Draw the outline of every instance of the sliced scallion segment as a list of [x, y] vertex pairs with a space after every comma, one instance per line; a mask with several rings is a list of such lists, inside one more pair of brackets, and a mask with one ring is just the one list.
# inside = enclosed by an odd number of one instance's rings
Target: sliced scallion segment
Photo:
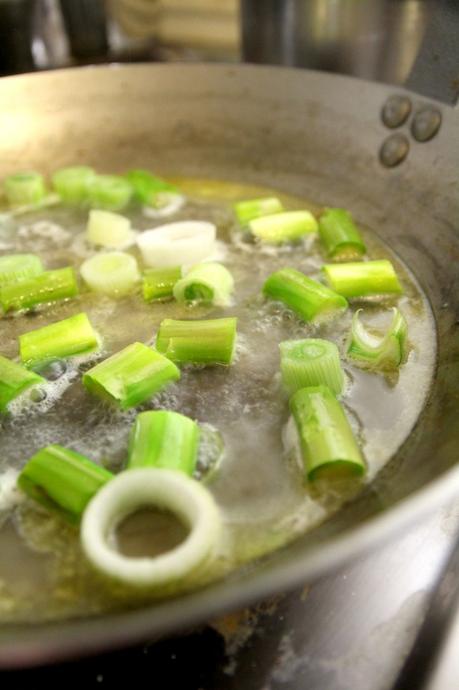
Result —
[[98, 210], [90, 210], [86, 233], [86, 238], [91, 244], [112, 249], [121, 249], [132, 243], [135, 234], [131, 228], [131, 223], [129, 219], [122, 215], [108, 211]]
[[281, 301], [306, 321], [311, 321], [319, 316], [346, 309], [348, 304], [345, 298], [295, 269], [287, 268], [271, 274], [266, 281], [263, 288], [263, 293], [272, 299]]
[[233, 359], [236, 340], [236, 334], [237, 318], [232, 317], [209, 320], [183, 321], [168, 319], [162, 320], [156, 339], [156, 349], [177, 363], [214, 364], [230, 365]]
[[325, 385], [336, 395], [340, 395], [343, 389], [344, 381], [344, 376], [341, 366], [338, 348], [333, 342], [321, 339], [287, 340], [280, 343], [282, 381], [286, 389], [291, 394], [302, 388], [310, 386]]
[[137, 238], [137, 244], [141, 252], [144, 263], [148, 266], [162, 268], [196, 264], [211, 256], [215, 251], [216, 229], [214, 224], [204, 221], [181, 221], [163, 225], [156, 228], [140, 233]]
[[[181, 582], [191, 573], [214, 557], [221, 531], [221, 519], [220, 512], [210, 492], [199, 482], [178, 471], [154, 468], [142, 468], [122, 472], [99, 491], [89, 504], [83, 516], [80, 535], [83, 550], [87, 558], [97, 570], [109, 578], [138, 589], [152, 589]], [[122, 519], [142, 508], [154, 508], [172, 513], [190, 530], [187, 538], [174, 548], [156, 557], [131, 558], [113, 549], [113, 532]]]
[[232, 276], [228, 269], [220, 263], [212, 262], [207, 262], [192, 267], [174, 286], [173, 293], [176, 300], [180, 302], [187, 302], [196, 303], [203, 302], [212, 303], [216, 305], [224, 306], [228, 304], [234, 288], [234, 281]]
[[143, 278], [143, 294], [145, 301], [159, 301], [173, 299], [173, 288], [182, 275], [181, 267], [171, 267], [173, 268], [155, 269], [150, 269], [145, 272]]
[[365, 471], [364, 461], [346, 416], [340, 404], [328, 387], [324, 386], [301, 388], [290, 398], [290, 406], [298, 431], [303, 462], [308, 479], [313, 480], [324, 474], [347, 475], [362, 475]]
[[140, 413], [136, 418], [130, 437], [127, 468], [156, 467], [181, 471], [190, 476], [193, 474], [196, 465], [199, 436], [199, 426], [190, 418], [173, 411], [160, 410]]
[[131, 198], [133, 191], [132, 186], [127, 179], [116, 175], [97, 175], [89, 187], [89, 199], [92, 206], [98, 209], [105, 209], [111, 211], [117, 211], [121, 210], [127, 206]]
[[282, 203], [277, 197], [264, 197], [254, 199], [246, 200], [239, 202], [234, 205], [234, 209], [239, 223], [243, 226], [253, 219], [268, 215], [275, 214], [284, 210]]
[[83, 375], [83, 383], [89, 392], [101, 398], [115, 403], [123, 410], [139, 404], [150, 398], [168, 384], [180, 378], [180, 372], [173, 362], [159, 353], [141, 343], [135, 342], [92, 368]]
[[5, 255], [0, 257], [0, 287], [7, 284], [16, 283], [36, 276], [44, 272], [43, 264], [38, 256], [31, 254], [14, 254], [12, 255]]
[[0, 355], [0, 411], [5, 412], [9, 403], [21, 394], [25, 390], [34, 385], [45, 383], [45, 379], [35, 373], [30, 371], [21, 365], [6, 358]]
[[70, 204], [80, 204], [88, 201], [90, 188], [96, 177], [96, 173], [91, 167], [85, 166], [73, 166], [57, 170], [52, 176], [52, 181], [53, 187], [63, 202]]
[[113, 476], [110, 472], [76, 452], [58, 445], [50, 445], [37, 452], [27, 463], [18, 477], [18, 486], [31, 498], [51, 511], [56, 512], [69, 523], [77, 525], [89, 501]]
[[334, 259], [351, 258], [353, 254], [360, 256], [366, 253], [366, 248], [360, 233], [350, 214], [347, 210], [338, 208], [327, 208], [323, 214], [319, 217], [319, 234], [321, 241], [324, 246], [328, 256]]
[[168, 192], [175, 193], [178, 191], [177, 187], [156, 176], [152, 175], [149, 171], [141, 169], [134, 169], [127, 172], [125, 177], [131, 185], [133, 189], [134, 198], [141, 203], [147, 205], [156, 205], [156, 195], [161, 192]]
[[31, 206], [39, 204], [44, 198], [46, 193], [44, 178], [41, 174], [34, 172], [22, 172], [6, 177], [4, 183], [5, 194], [11, 206]]
[[85, 282], [93, 291], [113, 297], [121, 297], [133, 291], [140, 280], [140, 274], [138, 268], [136, 259], [131, 255], [123, 252], [115, 252], [97, 254], [84, 261], [80, 268], [81, 274]]
[[357, 310], [353, 317], [347, 352], [348, 356], [357, 362], [362, 366], [374, 369], [385, 370], [392, 370], [398, 368], [404, 361], [406, 354], [406, 344], [408, 328], [406, 320], [398, 309], [394, 308], [391, 323], [383, 336], [376, 337], [369, 333], [360, 320], [359, 315], [362, 310]]
[[252, 234], [263, 242], [274, 244], [280, 244], [296, 240], [307, 234], [317, 232], [318, 226], [316, 219], [308, 210], [298, 210], [279, 213], [254, 219], [249, 222], [249, 228]]
[[81, 313], [41, 328], [30, 331], [19, 336], [20, 354], [22, 362], [29, 367], [33, 367], [40, 363], [56, 359], [64, 358], [91, 352], [97, 350], [99, 346], [98, 336], [85, 313]]
[[78, 294], [78, 287], [74, 271], [70, 266], [65, 268], [43, 272], [41, 274], [18, 283], [11, 284], [0, 287], [0, 304], [4, 312], [26, 308], [30, 308], [39, 304], [73, 297]]
[[387, 260], [373, 260], [375, 261], [355, 262], [336, 264], [325, 264], [322, 269], [331, 288], [341, 295], [347, 298], [352, 298], [376, 295], [395, 294], [401, 294], [403, 291], [392, 263]]

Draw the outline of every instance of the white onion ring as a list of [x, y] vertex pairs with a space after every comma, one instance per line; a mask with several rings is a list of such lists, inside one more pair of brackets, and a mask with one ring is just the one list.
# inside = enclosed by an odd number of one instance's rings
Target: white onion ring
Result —
[[[218, 541], [221, 525], [220, 512], [211, 494], [198, 482], [178, 471], [153, 468], [142, 468], [122, 472], [104, 486], [89, 503], [84, 513], [81, 525], [81, 542], [85, 555], [96, 569], [110, 578], [136, 588], [156, 588], [182, 579], [210, 557]], [[110, 536], [123, 519], [137, 510], [146, 507], [154, 507], [171, 511], [188, 526], [190, 531], [186, 539], [176, 547], [166, 553], [153, 558], [149, 557], [133, 558], [127, 557], [112, 548], [109, 542]]]
[[182, 221], [163, 225], [153, 229], [147, 230], [137, 237], [137, 244], [142, 254], [145, 265], [160, 268], [194, 264], [202, 261], [214, 253], [216, 246], [216, 228], [214, 224], [204, 221]]

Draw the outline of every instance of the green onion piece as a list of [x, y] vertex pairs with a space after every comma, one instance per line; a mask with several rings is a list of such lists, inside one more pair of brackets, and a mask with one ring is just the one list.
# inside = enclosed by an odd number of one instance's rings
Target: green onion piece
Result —
[[205, 302], [223, 306], [229, 303], [231, 294], [234, 288], [234, 281], [232, 276], [226, 267], [219, 263], [211, 262], [195, 265], [174, 285], [173, 294], [177, 301], [182, 302], [192, 302], [194, 303]]
[[57, 445], [50, 445], [37, 452], [27, 463], [18, 477], [18, 486], [30, 497], [51, 511], [56, 512], [69, 523], [77, 525], [87, 505], [91, 499], [113, 476], [110, 472], [76, 452]]
[[178, 470], [190, 476], [193, 474], [196, 465], [198, 445], [200, 432], [199, 427], [192, 419], [173, 411], [160, 410], [143, 412], [137, 416], [131, 432], [129, 448], [127, 469], [146, 467], [158, 467], [168, 469]]
[[72, 267], [67, 267], [51, 271], [47, 271], [27, 280], [21, 282], [0, 287], [0, 304], [4, 312], [14, 309], [17, 310], [25, 308], [30, 308], [39, 304], [60, 300], [78, 295], [78, 287], [74, 271]]
[[64, 358], [94, 351], [100, 346], [97, 334], [85, 313], [81, 313], [41, 328], [30, 331], [19, 336], [20, 352], [22, 362], [29, 367], [35, 366], [39, 363], [44, 363], [54, 359]]
[[329, 286], [342, 296], [349, 298], [389, 294], [401, 294], [403, 291], [391, 261], [385, 260], [376, 260], [378, 261], [356, 262], [337, 264], [327, 264], [322, 267]]
[[256, 218], [273, 214], [284, 211], [282, 203], [277, 197], [263, 197], [265, 198], [260, 198], [242, 201], [235, 204], [234, 209], [239, 223], [244, 226], [250, 221]]
[[263, 292], [272, 299], [281, 301], [289, 307], [305, 321], [310, 321], [321, 315], [329, 314], [347, 308], [348, 304], [346, 299], [320, 283], [311, 279], [295, 269], [287, 268], [278, 271], [270, 275], [264, 285]]
[[38, 275], [44, 272], [43, 264], [38, 256], [31, 254], [14, 254], [12, 255], [5, 255], [0, 257], [0, 287], [7, 284], [16, 283]]
[[369, 333], [360, 320], [359, 315], [362, 310], [357, 310], [353, 317], [347, 352], [348, 356], [356, 361], [362, 366], [374, 369], [387, 370], [394, 370], [402, 364], [406, 356], [406, 343], [408, 329], [406, 320], [400, 311], [394, 307], [392, 320], [385, 334], [378, 338]]
[[131, 243], [134, 237], [134, 233], [131, 228], [131, 223], [129, 219], [122, 215], [108, 211], [98, 210], [90, 210], [86, 233], [86, 238], [92, 244], [113, 249], [122, 249]]
[[322, 242], [329, 257], [336, 259], [349, 258], [353, 255], [363, 255], [366, 251], [366, 247], [358, 229], [353, 220], [351, 215], [347, 210], [338, 208], [327, 208], [323, 214], [319, 217], [319, 235]]
[[180, 266], [171, 268], [157, 269], [150, 269], [145, 272], [143, 278], [143, 296], [146, 301], [167, 300], [173, 298], [173, 288], [182, 275]]
[[263, 242], [274, 244], [280, 244], [298, 239], [304, 235], [310, 233], [314, 233], [318, 231], [318, 224], [311, 212], [304, 210], [279, 213], [254, 219], [249, 222], [249, 228], [253, 235]]
[[133, 192], [132, 185], [124, 177], [113, 175], [97, 175], [93, 181], [89, 189], [89, 197], [91, 205], [95, 208], [116, 211], [121, 210], [127, 206], [131, 198]]
[[[199, 482], [178, 471], [148, 467], [122, 472], [99, 491], [89, 504], [83, 516], [80, 533], [83, 552], [95, 569], [110, 579], [140, 590], [177, 586], [183, 583], [187, 576], [201, 566], [206, 566], [216, 555], [222, 532], [222, 523], [220, 511], [209, 491]], [[188, 528], [189, 533], [186, 539], [177, 546], [158, 556], [137, 558], [126, 556], [113, 548], [113, 531], [127, 515], [149, 507], [172, 513]]]
[[207, 364], [217, 364], [230, 365], [233, 359], [236, 339], [237, 318], [231, 317], [211, 320], [185, 321], [166, 319], [161, 322], [156, 341], [156, 349], [174, 361], [180, 363]]
[[116, 402], [121, 409], [126, 409], [137, 405], [150, 398], [168, 384], [180, 378], [180, 372], [172, 361], [141, 343], [135, 342], [94, 367], [84, 374], [83, 383], [89, 392], [111, 402]]
[[134, 198], [141, 203], [147, 205], [151, 204], [156, 206], [156, 195], [161, 192], [178, 192], [177, 187], [159, 178], [152, 175], [149, 171], [141, 169], [135, 169], [127, 172], [124, 177], [128, 180], [133, 189]]
[[60, 169], [55, 172], [52, 176], [52, 181], [53, 187], [63, 201], [69, 204], [79, 204], [88, 201], [89, 195], [89, 190], [96, 178], [96, 173], [92, 168], [85, 166], [74, 166]]
[[35, 373], [30, 371], [24, 367], [0, 355], [0, 411], [5, 412], [9, 403], [18, 396], [25, 390], [34, 385], [45, 383], [45, 379]]
[[44, 180], [43, 176], [35, 172], [22, 172], [6, 177], [4, 181], [4, 187], [6, 196], [11, 206], [30, 205], [35, 205], [40, 203], [44, 198], [46, 193]]
[[133, 291], [140, 280], [140, 275], [136, 260], [132, 255], [122, 252], [111, 252], [98, 254], [84, 261], [80, 268], [81, 275], [86, 283], [93, 291], [113, 297], [121, 297]]
[[280, 343], [282, 382], [291, 395], [301, 388], [309, 386], [326, 385], [336, 395], [340, 395], [343, 389], [344, 381], [344, 375], [341, 367], [338, 347], [332, 342], [321, 339], [306, 339], [302, 340], [288, 340]]
[[311, 480], [317, 479], [320, 475], [330, 473], [335, 476], [348, 475], [362, 475], [365, 470], [364, 460], [358, 447], [351, 428], [342, 407], [328, 387], [324, 386], [301, 388], [290, 398], [290, 408], [294, 417], [299, 436], [301, 451], [307, 477]]

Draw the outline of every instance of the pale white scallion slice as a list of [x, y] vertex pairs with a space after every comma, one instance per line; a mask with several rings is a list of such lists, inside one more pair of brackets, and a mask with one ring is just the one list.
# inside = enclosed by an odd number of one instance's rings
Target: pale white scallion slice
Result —
[[147, 217], [156, 219], [157, 218], [164, 218], [172, 215], [178, 212], [185, 205], [185, 197], [180, 194], [172, 192], [158, 192], [156, 195], [156, 206], [144, 205], [143, 208], [143, 214]]
[[209, 257], [215, 252], [216, 228], [214, 224], [204, 221], [181, 221], [160, 226], [154, 229], [148, 230], [138, 235], [137, 244], [142, 254], [144, 263], [148, 266], [160, 268], [194, 264], [198, 263]]
[[393, 315], [390, 325], [384, 334], [379, 337], [373, 335], [368, 331], [360, 320], [359, 315], [362, 309], [357, 310], [353, 317], [350, 335], [348, 340], [347, 355], [362, 366], [378, 370], [395, 370], [402, 364], [406, 357], [407, 323], [405, 318], [398, 308], [393, 308]]
[[[81, 525], [81, 541], [84, 553], [94, 568], [111, 579], [138, 589], [153, 589], [180, 581], [210, 559], [215, 551], [221, 532], [221, 519], [220, 512], [210, 492], [197, 481], [176, 470], [152, 468], [142, 468], [122, 472], [98, 491], [85, 510]], [[171, 512], [190, 530], [185, 540], [176, 547], [167, 552], [155, 557], [134, 558], [125, 556], [115, 549], [113, 544], [115, 531], [122, 521], [137, 510], [149, 507]]]
[[90, 210], [86, 233], [86, 238], [91, 244], [113, 249], [123, 249], [132, 244], [135, 234], [131, 227], [131, 223], [129, 219], [122, 215], [108, 211], [100, 210]]
[[80, 268], [81, 275], [86, 283], [93, 291], [114, 297], [126, 295], [132, 291], [140, 279], [140, 274], [136, 260], [132, 255], [122, 252], [108, 252], [95, 255], [84, 261]]

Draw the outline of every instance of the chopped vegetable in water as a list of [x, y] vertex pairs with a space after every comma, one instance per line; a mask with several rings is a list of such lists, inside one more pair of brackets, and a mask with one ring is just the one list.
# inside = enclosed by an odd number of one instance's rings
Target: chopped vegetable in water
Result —
[[173, 268], [155, 269], [147, 269], [143, 276], [143, 296], [146, 301], [166, 301], [174, 298], [173, 291], [174, 287], [177, 282], [182, 276], [182, 271], [180, 267], [171, 267]]
[[122, 215], [110, 211], [98, 210], [90, 210], [86, 233], [86, 238], [91, 244], [111, 249], [121, 249], [132, 243], [135, 235], [131, 228], [131, 223], [129, 219]]
[[9, 404], [26, 390], [33, 386], [45, 383], [45, 380], [37, 374], [27, 369], [23, 366], [0, 355], [0, 412], [6, 412]]
[[372, 260], [374, 261], [357, 262], [338, 264], [325, 264], [322, 269], [330, 287], [339, 294], [347, 298], [353, 298], [377, 295], [393, 294], [398, 295], [404, 293], [392, 263], [387, 260]]
[[380, 337], [375, 337], [365, 328], [360, 319], [361, 309], [357, 310], [353, 317], [347, 351], [347, 355], [362, 366], [377, 370], [392, 370], [398, 368], [403, 362], [406, 356], [407, 324], [406, 320], [398, 309], [394, 307], [392, 321], [385, 333]]
[[318, 229], [318, 224], [311, 212], [303, 210], [293, 211], [278, 213], [253, 219], [249, 223], [249, 228], [252, 234], [261, 241], [272, 244], [280, 244], [297, 240], [309, 233], [316, 233]]
[[136, 259], [132, 255], [122, 252], [117, 252], [113, 252], [101, 253], [89, 258], [81, 265], [80, 270], [82, 276], [85, 282], [92, 291], [114, 297], [121, 297], [130, 293], [135, 289], [141, 278]]
[[236, 341], [236, 334], [237, 318], [222, 318], [221, 319], [194, 321], [181, 321], [169, 319], [162, 320], [156, 339], [156, 348], [173, 361], [179, 363], [206, 364], [215, 364], [230, 365], [233, 360]]
[[132, 344], [98, 364], [83, 375], [83, 383], [89, 392], [106, 400], [117, 403], [121, 409], [126, 409], [137, 405], [150, 398], [168, 384], [180, 378], [180, 372], [172, 361], [142, 343], [137, 342]]
[[78, 294], [78, 286], [76, 280], [74, 269], [70, 267], [63, 268], [44, 272], [31, 278], [15, 283], [5, 285], [0, 288], [0, 305], [4, 312], [30, 308], [45, 303], [52, 302], [69, 298], [74, 297]]
[[214, 224], [203, 221], [194, 221], [190, 220], [163, 225], [141, 233], [137, 239], [137, 244], [141, 252], [143, 260], [146, 266], [162, 268], [196, 264], [211, 256], [215, 251], [216, 229]]
[[349, 258], [353, 255], [361, 256], [366, 253], [366, 248], [359, 231], [352, 218], [351, 214], [344, 209], [334, 208], [327, 208], [323, 214], [319, 217], [319, 235], [322, 243], [329, 257], [333, 259], [340, 260], [344, 258]]
[[213, 262], [206, 262], [192, 267], [174, 286], [173, 291], [174, 298], [180, 302], [197, 303], [201, 302], [206, 303], [210, 303], [221, 306], [225, 306], [229, 304], [231, 295], [234, 289], [234, 280], [227, 268], [221, 264]]
[[96, 178], [96, 174], [93, 168], [86, 166], [75, 166], [59, 169], [52, 176], [52, 186], [64, 203], [71, 204], [81, 204], [89, 202], [89, 191]]
[[256, 218], [269, 215], [280, 212], [284, 210], [282, 203], [277, 197], [266, 197], [263, 198], [247, 200], [239, 202], [234, 205], [235, 212], [238, 220], [241, 225], [244, 226], [250, 221]]
[[311, 339], [284, 341], [280, 343], [282, 381], [285, 387], [291, 394], [302, 388], [310, 386], [327, 385], [335, 395], [339, 395], [343, 392], [344, 374], [341, 367], [339, 352], [335, 343], [322, 339]]
[[13, 254], [11, 255], [5, 255], [0, 257], [0, 287], [10, 284], [19, 282], [36, 276], [44, 272], [43, 264], [40, 258], [33, 254]]

